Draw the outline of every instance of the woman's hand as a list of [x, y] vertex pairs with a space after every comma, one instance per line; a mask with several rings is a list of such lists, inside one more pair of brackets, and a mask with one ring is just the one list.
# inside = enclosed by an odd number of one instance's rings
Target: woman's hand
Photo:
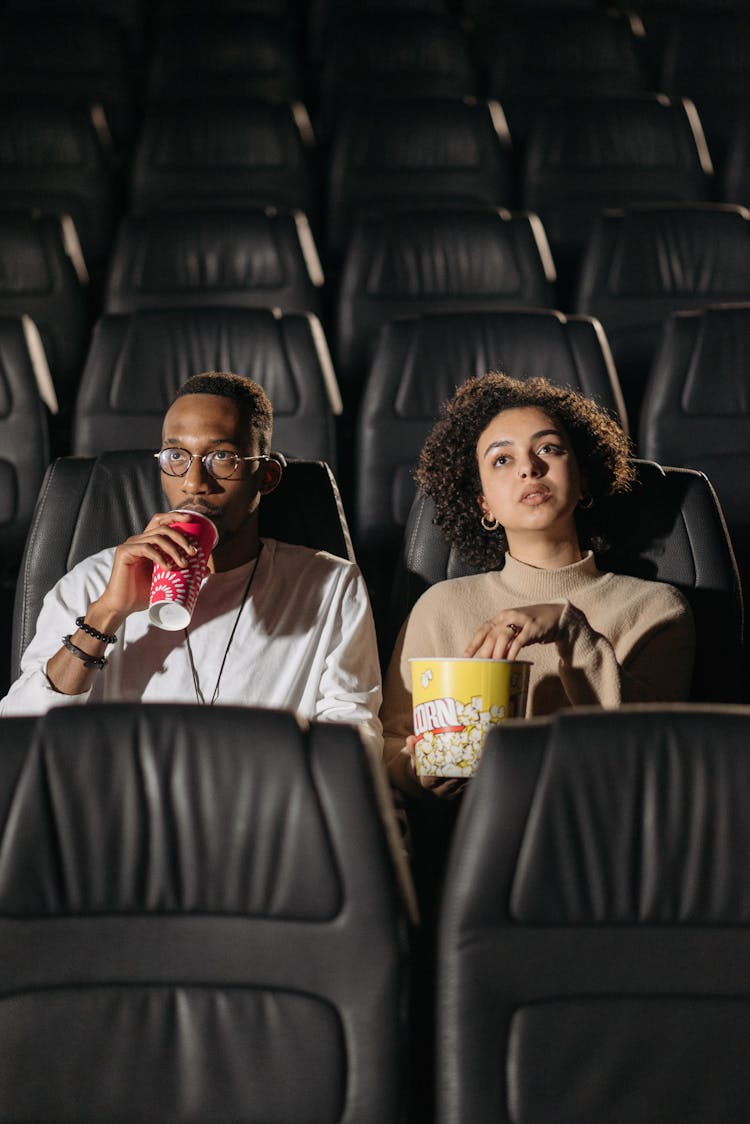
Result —
[[464, 653], [468, 657], [504, 659], [516, 659], [525, 646], [536, 643], [550, 643], [555, 641], [559, 634], [559, 623], [565, 606], [561, 604], [538, 604], [503, 611], [484, 623], [473, 636]]
[[406, 745], [402, 752], [409, 758], [410, 766], [410, 771], [415, 781], [423, 788], [430, 791], [436, 796], [446, 799], [452, 799], [460, 795], [468, 781], [463, 778], [452, 778], [418, 775], [416, 771], [416, 752], [417, 736], [409, 735], [406, 740]]

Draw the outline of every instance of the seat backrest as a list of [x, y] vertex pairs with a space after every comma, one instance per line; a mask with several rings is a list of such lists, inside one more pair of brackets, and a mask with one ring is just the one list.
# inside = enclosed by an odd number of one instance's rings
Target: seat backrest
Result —
[[335, 468], [336, 456], [334, 413], [339, 411], [339, 393], [321, 325], [312, 315], [277, 314], [265, 309], [210, 308], [145, 311], [126, 316], [104, 315], [95, 325], [75, 409], [73, 452], [84, 457], [118, 449], [159, 448], [163, 415], [187, 377], [201, 371], [236, 371], [262, 384], [274, 406], [274, 447], [289, 456], [325, 460]]
[[67, 213], [73, 220], [87, 266], [100, 265], [108, 254], [114, 232], [115, 199], [113, 178], [88, 108], [68, 106], [60, 97], [21, 96], [15, 97], [5, 95], [0, 101], [0, 210], [24, 210], [59, 216]]
[[545, 8], [543, 15], [533, 6], [516, 5], [478, 21], [475, 34], [476, 47], [487, 75], [488, 89], [504, 103], [508, 97], [515, 102], [527, 95], [623, 94], [646, 89], [646, 83], [629, 12], [592, 6]]
[[[137, 70], [135, 39], [128, 42], [129, 31], [112, 12], [105, 11], [106, 4], [14, 3], [4, 5], [2, 41], [0, 45], [0, 90], [16, 96], [18, 101], [44, 96], [72, 108], [98, 106], [103, 110], [108, 136], [119, 155], [132, 143], [136, 113], [135, 92]], [[131, 4], [133, 17], [140, 4]], [[102, 120], [97, 108], [96, 119]]]
[[594, 218], [601, 209], [665, 201], [688, 202], [711, 198], [712, 168], [699, 120], [689, 102], [656, 93], [615, 97], [556, 98], [537, 107], [527, 138], [522, 176], [521, 205], [540, 214], [560, 271], [572, 277]]
[[4, 248], [0, 260], [0, 316], [11, 317], [30, 316], [38, 328], [59, 403], [70, 406], [82, 367], [90, 330], [90, 316], [87, 297], [68, 254], [60, 221], [52, 217], [35, 218], [21, 213], [0, 213], [0, 244]]
[[25, 321], [21, 318], [0, 318], [0, 581], [13, 577], [17, 570], [39, 489], [49, 461], [49, 442], [47, 421], [40, 397], [27, 340]]
[[639, 429], [639, 444], [644, 457], [705, 472], [714, 486], [726, 518], [745, 588], [750, 588], [750, 367], [750, 304], [677, 312], [667, 319], [647, 384]]
[[328, 39], [322, 62], [319, 87], [318, 121], [323, 135], [329, 135], [341, 106], [356, 97], [378, 95], [384, 91], [400, 97], [460, 97], [477, 93], [477, 81], [466, 35], [456, 19], [428, 11], [373, 12], [361, 14], [351, 5], [347, 16], [340, 19]]
[[750, 13], [739, 4], [734, 10], [717, 10], [712, 6], [697, 10], [690, 5], [686, 5], [673, 13], [667, 29], [663, 48], [659, 88], [669, 93], [688, 93], [699, 102], [702, 94], [726, 94], [745, 97], [750, 76]]
[[437, 311], [494, 311], [510, 307], [554, 307], [554, 268], [543, 232], [535, 217], [492, 208], [404, 211], [357, 221], [348, 245], [338, 297], [336, 358], [345, 398], [362, 387], [378, 328], [393, 318]]
[[731, 126], [724, 168], [722, 198], [750, 207], [750, 121], [746, 112], [738, 112], [735, 117]]
[[567, 317], [556, 311], [507, 310], [501, 312], [441, 314], [388, 322], [380, 331], [359, 414], [355, 455], [356, 489], [354, 534], [359, 561], [369, 579], [378, 574], [388, 583], [416, 490], [412, 475], [422, 444], [438, 415], [441, 405], [462, 381], [490, 370], [501, 370], [521, 378], [543, 375], [562, 385], [571, 386], [599, 402], [627, 428], [619, 387], [606, 340], [596, 322], [584, 317]]
[[727, 204], [672, 205], [648, 206], [603, 212], [595, 221], [583, 257], [574, 305], [576, 311], [597, 317], [601, 321], [611, 346], [629, 413], [635, 425], [645, 382], [658, 344], [663, 323], [672, 311], [704, 306], [711, 303], [750, 300], [750, 210]]
[[5, 851], [0, 891], [0, 1026], [5, 1047], [0, 1070], [3, 1110], [9, 1118], [87, 1124], [120, 1118], [163, 1120], [282, 1120], [287, 1124], [376, 1124], [403, 1119], [405, 1064], [405, 960], [408, 926], [402, 891], [409, 881], [391, 841], [396, 833], [379, 762], [372, 761], [355, 727], [320, 723], [299, 725], [292, 713], [249, 708], [158, 705], [95, 705], [54, 709], [39, 719], [4, 719], [0, 731], [0, 810]]
[[571, 711], [552, 719], [505, 723], [489, 734], [477, 775], [466, 793], [453, 840], [441, 915], [437, 966], [438, 1008], [437, 1096], [440, 1124], [508, 1124], [512, 1121], [616, 1121], [620, 1124], [661, 1124], [665, 1121], [731, 1120], [750, 1097], [750, 1081], [741, 1046], [750, 1028], [750, 961], [743, 953], [750, 924], [749, 846], [750, 711], [743, 707], [644, 707]]
[[126, 216], [122, 221], [110, 259], [104, 302], [104, 312], [128, 313], [147, 308], [190, 306], [278, 307], [285, 311], [320, 311], [320, 290], [324, 279], [306, 216], [299, 212], [288, 213], [270, 209], [218, 211], [200, 210]]
[[313, 213], [314, 197], [307, 153], [291, 105], [225, 97], [194, 97], [151, 106], [147, 111], [133, 159], [131, 189], [131, 209], [138, 214], [165, 208], [174, 209], [278, 206]]
[[[141, 530], [155, 512], [164, 508], [158, 468], [151, 451], [110, 452], [96, 458], [62, 457], [50, 464], [42, 485], [26, 543], [16, 590], [11, 661], [12, 680], [18, 676], [21, 657], [32, 637], [44, 595], [76, 563], [107, 546], [115, 545]], [[260, 535], [318, 549], [354, 560], [354, 555], [338, 488], [329, 467], [320, 461], [289, 461], [277, 488], [261, 500]]]
[[[649, 461], [635, 461], [636, 481], [630, 493], [618, 495], [599, 507], [601, 530], [608, 547], [596, 556], [601, 569], [668, 583], [680, 589], [690, 603], [695, 620], [696, 648], [691, 700], [706, 702], [736, 702], [742, 700], [742, 655], [743, 605], [737, 566], [724, 518], [714, 490], [706, 476], [694, 470], [663, 466]], [[415, 499], [404, 534], [402, 554], [397, 567], [389, 615], [389, 639], [390, 644], [415, 601], [427, 587], [438, 581], [473, 573], [433, 522], [434, 508], [432, 500], [420, 493]]]
[[252, 6], [228, 5], [222, 12], [220, 4], [192, 4], [188, 13], [186, 4], [160, 4], [154, 33], [152, 61], [148, 78], [148, 96], [150, 101], [207, 95], [249, 96], [274, 102], [291, 102], [304, 93], [301, 78], [304, 72], [280, 1], [272, 0], [265, 13], [259, 3]]
[[413, 98], [407, 99], [381, 98], [356, 102], [340, 113], [331, 147], [327, 199], [326, 244], [330, 252], [341, 253], [356, 215], [404, 208], [435, 205], [470, 206], [477, 204], [508, 205], [515, 195], [510, 139], [498, 104], [475, 99]]

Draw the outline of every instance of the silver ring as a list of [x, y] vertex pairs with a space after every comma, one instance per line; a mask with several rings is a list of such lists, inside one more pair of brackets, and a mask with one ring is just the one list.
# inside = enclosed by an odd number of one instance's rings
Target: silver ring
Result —
[[512, 632], [514, 636], [518, 634], [521, 630], [521, 629], [517, 624], [513, 623], [509, 623], [506, 627], [510, 631]]

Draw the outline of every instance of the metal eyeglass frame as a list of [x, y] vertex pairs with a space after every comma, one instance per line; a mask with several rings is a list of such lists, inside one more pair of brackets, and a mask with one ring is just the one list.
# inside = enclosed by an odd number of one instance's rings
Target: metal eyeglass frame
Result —
[[[206, 454], [200, 455], [191, 453], [187, 450], [180, 447], [169, 446], [153, 454], [159, 465], [160, 469], [164, 474], [179, 478], [188, 474], [192, 466], [193, 461], [197, 459], [201, 461], [205, 469], [213, 479], [222, 480], [228, 480], [233, 478], [241, 462], [248, 461], [268, 461], [272, 459], [271, 455], [261, 455], [242, 457], [237, 453], [230, 454], [237, 458], [237, 463], [228, 476], [217, 476], [212, 470], [209, 462], [220, 453], [228, 454], [230, 450], [213, 450]], [[179, 452], [184, 453], [190, 458], [186, 467], [182, 472], [173, 472], [163, 466], [160, 458], [164, 452]]]

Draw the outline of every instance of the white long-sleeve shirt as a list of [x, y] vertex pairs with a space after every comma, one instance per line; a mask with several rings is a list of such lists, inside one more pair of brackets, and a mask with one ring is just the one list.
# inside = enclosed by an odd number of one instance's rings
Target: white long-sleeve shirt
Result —
[[[381, 679], [373, 619], [364, 581], [356, 564], [327, 553], [264, 538], [260, 559], [221, 673], [216, 703], [290, 709], [307, 718], [359, 724], [374, 749], [382, 750], [382, 733], [378, 715], [381, 699]], [[46, 663], [60, 649], [62, 636], [76, 631], [75, 618], [103, 593], [112, 569], [114, 548], [105, 549], [78, 564], [45, 596], [34, 637], [23, 657], [20, 675], [0, 704], [0, 715], [41, 714], [52, 706], [81, 704], [91, 701], [197, 702], [184, 631], [168, 632], [150, 624], [146, 610], [129, 615], [118, 631], [118, 643], [107, 648], [108, 666], [97, 672], [90, 691], [72, 696], [57, 692], [46, 677]], [[233, 570], [206, 575], [188, 631], [202, 695], [210, 701], [254, 560]]]

